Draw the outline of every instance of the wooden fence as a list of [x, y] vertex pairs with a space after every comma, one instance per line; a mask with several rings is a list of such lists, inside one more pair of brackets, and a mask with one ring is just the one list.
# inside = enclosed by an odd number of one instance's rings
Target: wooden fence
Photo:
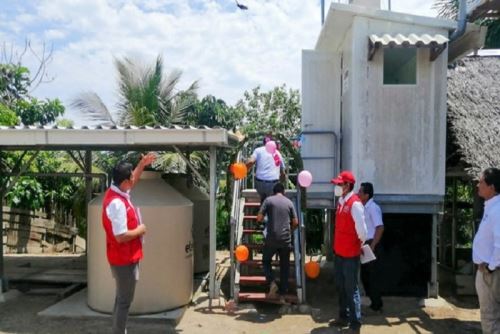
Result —
[[78, 230], [74, 227], [58, 224], [53, 219], [48, 219], [46, 213], [41, 211], [32, 211], [21, 209], [11, 208], [3, 206], [3, 241], [4, 253], [29, 253], [33, 254], [48, 253], [75, 252], [81, 252], [85, 251], [85, 240], [78, 236]]

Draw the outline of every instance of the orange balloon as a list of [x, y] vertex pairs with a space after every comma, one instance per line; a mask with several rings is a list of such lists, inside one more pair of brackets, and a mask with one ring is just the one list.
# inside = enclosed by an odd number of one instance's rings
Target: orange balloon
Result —
[[243, 262], [247, 260], [249, 256], [249, 252], [248, 248], [244, 245], [238, 245], [235, 250], [235, 255], [236, 259], [240, 262]]
[[317, 278], [319, 276], [320, 272], [320, 264], [314, 261], [310, 261], [305, 264], [305, 272], [307, 277], [313, 279]]
[[245, 164], [241, 162], [239, 162], [231, 165], [230, 170], [232, 173], [234, 178], [238, 180], [245, 178], [247, 175], [247, 168]]

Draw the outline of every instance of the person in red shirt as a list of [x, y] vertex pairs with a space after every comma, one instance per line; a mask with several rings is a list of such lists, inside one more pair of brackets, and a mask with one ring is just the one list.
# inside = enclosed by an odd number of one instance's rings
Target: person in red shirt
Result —
[[151, 164], [157, 156], [151, 152], [142, 157], [135, 169], [130, 163], [122, 161], [113, 168], [112, 175], [113, 182], [103, 198], [102, 222], [106, 235], [106, 247], [107, 257], [114, 278], [116, 282], [116, 294], [112, 320], [112, 334], [121, 334], [126, 333], [126, 325], [130, 306], [133, 300], [136, 283], [139, 276], [138, 265], [143, 256], [141, 238], [146, 232], [146, 227], [141, 222], [136, 210], [131, 202], [129, 193], [139, 179], [145, 167]]
[[361, 312], [360, 297], [358, 285], [358, 277], [360, 262], [361, 248], [366, 238], [367, 232], [365, 221], [363, 204], [358, 196], [353, 191], [355, 182], [355, 178], [352, 172], [348, 171], [343, 171], [336, 177], [330, 181], [335, 184], [335, 195], [339, 196], [335, 218], [335, 225], [333, 243], [333, 248], [335, 256], [334, 266], [336, 283], [339, 301], [339, 314], [337, 319], [331, 323], [337, 326], [349, 326], [349, 333], [360, 333], [361, 323]]

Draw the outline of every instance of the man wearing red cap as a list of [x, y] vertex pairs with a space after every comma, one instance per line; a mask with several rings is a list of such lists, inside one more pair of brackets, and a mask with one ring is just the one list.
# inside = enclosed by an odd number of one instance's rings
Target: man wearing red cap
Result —
[[361, 247], [366, 239], [367, 231], [364, 214], [364, 208], [362, 203], [358, 196], [353, 191], [355, 182], [355, 178], [352, 172], [348, 171], [343, 171], [336, 177], [330, 181], [335, 184], [335, 195], [339, 197], [335, 218], [335, 228], [333, 246], [335, 257], [334, 267], [335, 271], [335, 279], [339, 297], [339, 317], [331, 324], [341, 326], [349, 326], [349, 333], [360, 333], [361, 323], [361, 318], [360, 297], [358, 285], [358, 275], [360, 263]]

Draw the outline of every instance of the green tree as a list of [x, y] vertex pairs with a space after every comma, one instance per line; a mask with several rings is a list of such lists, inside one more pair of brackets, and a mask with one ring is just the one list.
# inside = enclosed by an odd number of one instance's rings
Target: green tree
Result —
[[15, 112], [13, 111], [5, 105], [1, 103], [0, 104], [0, 125], [8, 126], [12, 126], [17, 125], [18, 121], [18, 118]]
[[31, 96], [29, 93], [30, 86], [33, 82], [31, 78], [29, 69], [19, 64], [0, 64], [0, 103], [2, 106], [0, 112], [3, 121], [12, 122], [12, 115], [7, 109], [14, 112], [19, 118], [24, 125], [45, 125], [54, 122], [57, 117], [63, 115], [64, 111], [64, 107], [58, 99], [41, 101]]
[[[488, 27], [488, 31], [486, 37], [485, 44], [484, 48], [500, 48], [500, 19], [483, 19], [476, 22], [477, 23]], [[441, 17], [456, 20], [458, 15], [459, 0], [436, 0], [433, 6], [433, 8], [438, 10], [438, 15]]]
[[24, 125], [30, 125], [37, 124], [44, 125], [55, 122], [56, 118], [63, 115], [65, 109], [61, 102], [57, 99], [52, 100], [48, 99], [44, 101], [39, 100], [36, 98], [31, 97], [31, 98], [20, 99], [15, 103], [14, 108], [15, 113], [20, 117], [21, 121]]
[[296, 137], [300, 132], [301, 113], [300, 96], [298, 90], [288, 89], [284, 83], [283, 85], [275, 88], [267, 92], [261, 92], [260, 85], [249, 92], [245, 91], [243, 99], [238, 102], [236, 106], [245, 116], [243, 123], [242, 130], [246, 135], [259, 132], [266, 132], [279, 133], [288, 138]]
[[13, 104], [17, 100], [21, 99], [28, 94], [28, 88], [30, 85], [30, 73], [27, 67], [11, 64], [4, 64], [0, 63], [0, 103], [9, 106]]
[[234, 129], [239, 127], [242, 125], [242, 121], [244, 117], [244, 112], [242, 108], [236, 108], [228, 106], [223, 100], [210, 95], [204, 97], [201, 101], [197, 101], [187, 110], [185, 118], [187, 124], [196, 126], [203, 125], [211, 127], [220, 127], [228, 129]]

